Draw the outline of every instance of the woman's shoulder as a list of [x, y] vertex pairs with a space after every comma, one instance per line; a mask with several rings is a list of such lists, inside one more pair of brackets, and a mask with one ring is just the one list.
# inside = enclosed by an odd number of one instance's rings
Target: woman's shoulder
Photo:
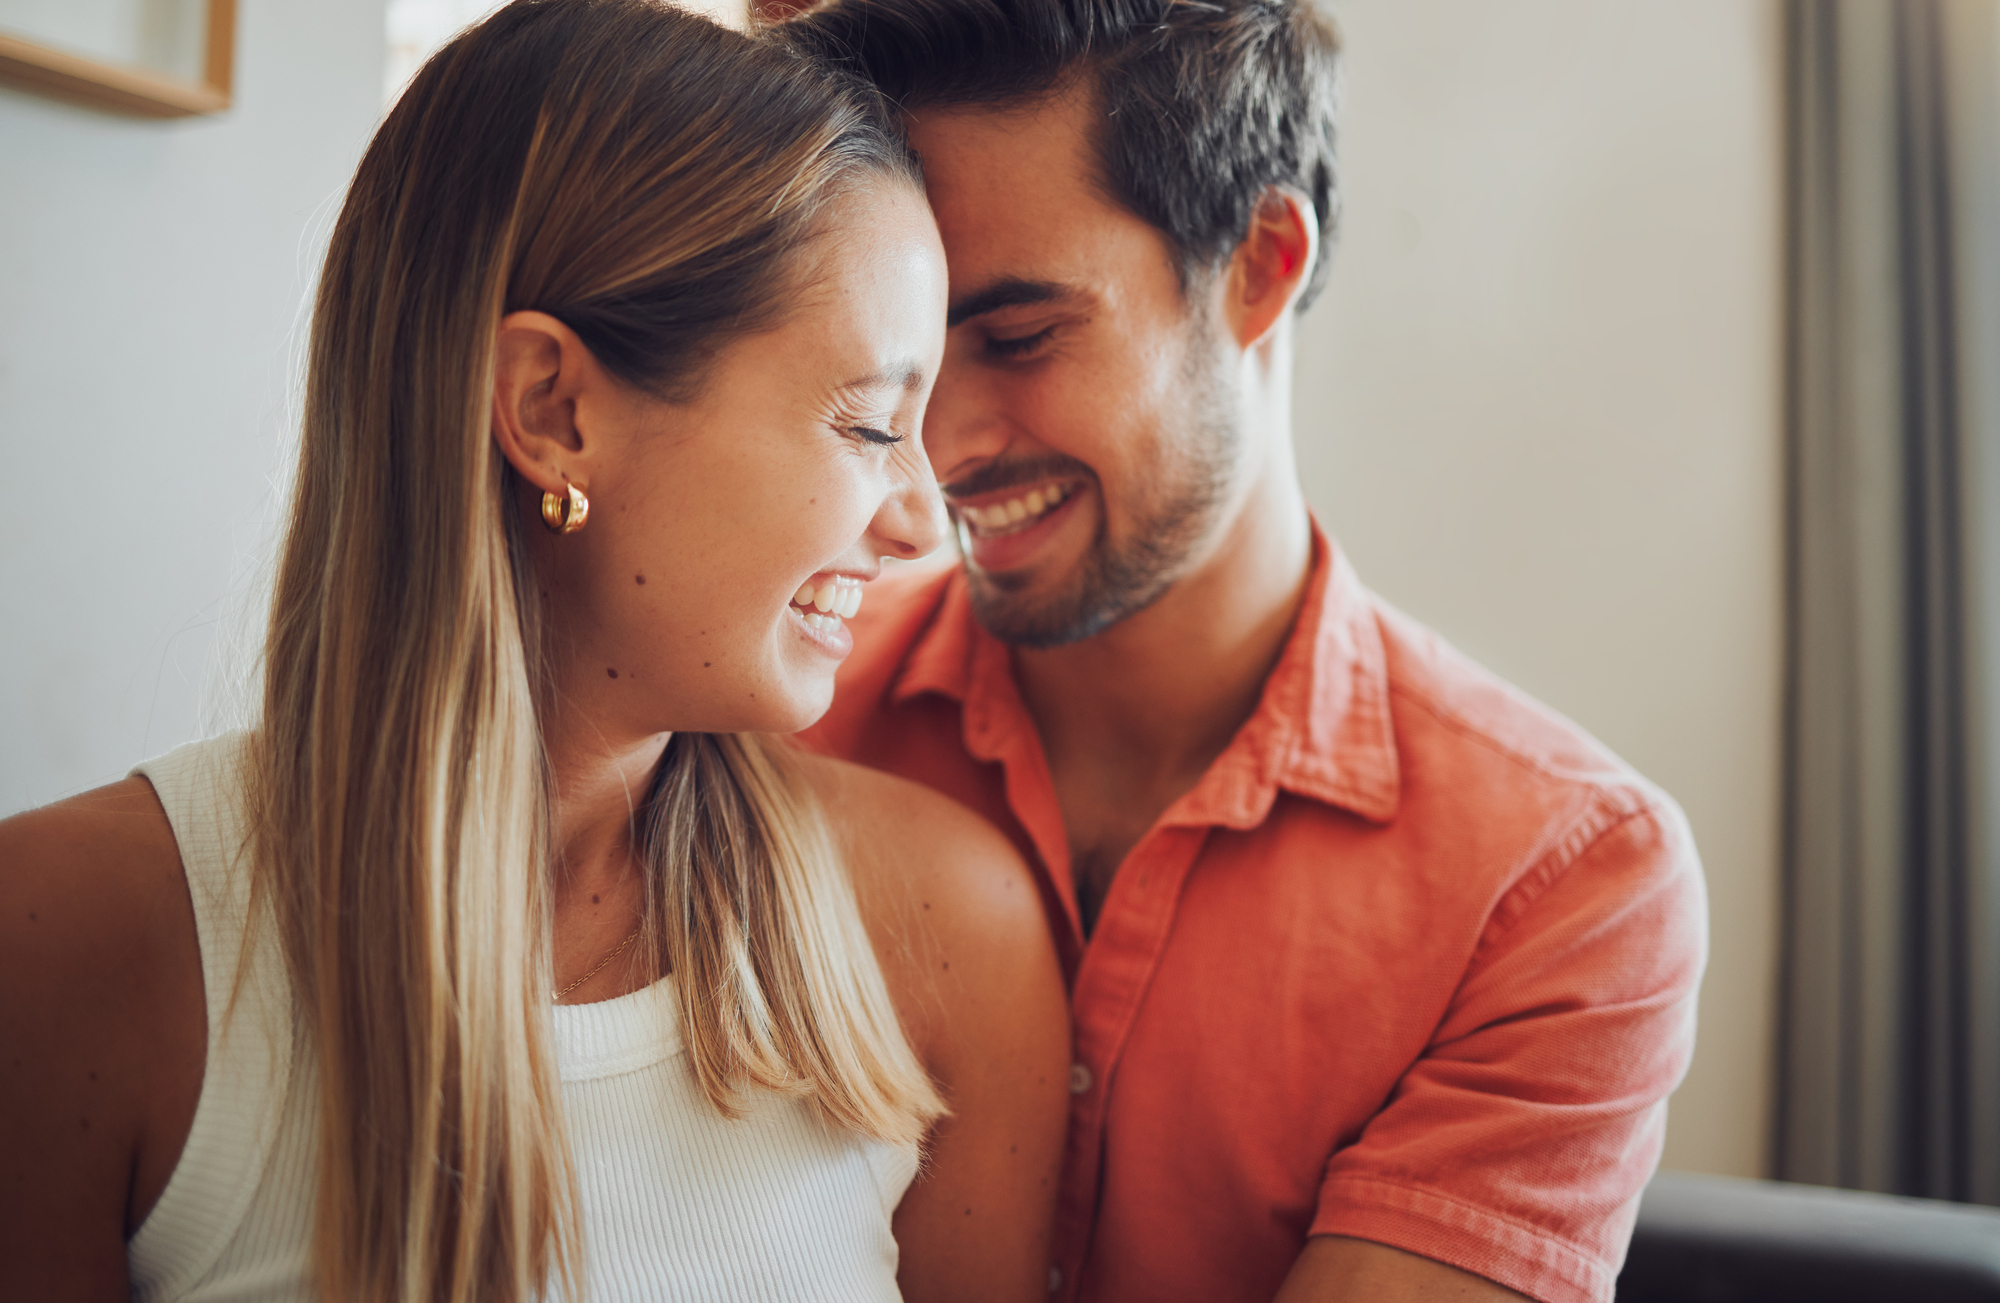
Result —
[[1046, 917], [1032, 872], [1012, 843], [989, 822], [950, 799], [916, 783], [846, 762], [814, 755], [802, 757], [803, 772], [814, 787], [853, 873], [857, 896], [893, 994], [920, 1054], [932, 1065], [966, 1027], [981, 1024], [1003, 1040], [1005, 1028], [991, 1026], [991, 1019], [1034, 1018], [1035, 1005], [1008, 997], [1056, 972]]
[[141, 962], [177, 914], [191, 919], [179, 849], [164, 808], [147, 779], [136, 776], [0, 821], [0, 953], [7, 968], [25, 967], [54, 976], [82, 964], [104, 974]]
[[[87, 1261], [115, 1247], [121, 1264], [123, 1240], [166, 1182], [199, 1091], [205, 1056], [206, 1017], [197, 926], [173, 830], [150, 783], [137, 776], [0, 822], [0, 1025], [21, 1071], [0, 1075], [0, 1141], [34, 1189], [55, 1241], [93, 1240], [66, 1246]], [[25, 1243], [16, 1250], [37, 1255], [54, 1249]]]
[[932, 926], [952, 928], [967, 926], [1004, 933], [1045, 928], [1039, 898], [1030, 869], [1012, 843], [988, 821], [951, 799], [920, 784], [846, 761], [815, 755], [801, 755], [801, 764], [820, 798], [836, 838], [846, 851], [862, 893], [911, 897], [919, 912], [938, 915]]

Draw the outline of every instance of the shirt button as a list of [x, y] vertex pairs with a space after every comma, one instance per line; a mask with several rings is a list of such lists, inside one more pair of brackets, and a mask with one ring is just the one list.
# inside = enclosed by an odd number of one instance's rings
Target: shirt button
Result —
[[1059, 1268], [1051, 1266], [1049, 1277], [1049, 1292], [1054, 1293], [1060, 1290], [1062, 1281], [1062, 1274]]
[[1089, 1091], [1093, 1080], [1092, 1075], [1087, 1066], [1081, 1063], [1075, 1063], [1072, 1067], [1070, 1077], [1070, 1087], [1072, 1094], [1081, 1095]]

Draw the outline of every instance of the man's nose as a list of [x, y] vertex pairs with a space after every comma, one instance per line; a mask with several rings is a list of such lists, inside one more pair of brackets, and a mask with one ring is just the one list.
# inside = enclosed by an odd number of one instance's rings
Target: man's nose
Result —
[[987, 369], [947, 356], [925, 412], [923, 439], [937, 482], [950, 483], [966, 470], [994, 459], [1007, 448], [1014, 431], [1004, 412], [997, 378]]

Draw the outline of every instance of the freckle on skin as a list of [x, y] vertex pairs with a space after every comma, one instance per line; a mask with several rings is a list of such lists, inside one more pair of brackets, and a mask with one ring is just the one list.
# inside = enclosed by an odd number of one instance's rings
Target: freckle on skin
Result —
[[614, 680], [619, 677], [618, 672], [615, 668], [611, 668], [607, 667], [607, 673], [610, 678]]
[[38, 922], [38, 913], [30, 911], [29, 916], [30, 923], [34, 923]]
[[942, 966], [943, 970], [949, 970], [950, 966], [948, 962], [944, 962]]
[[593, 904], [599, 904], [600, 898], [598, 894], [593, 894], [591, 898]]
[[707, 668], [711, 666], [711, 663], [707, 662], [704, 662], [704, 668]]
[[642, 574], [635, 574], [635, 584], [642, 586], [646, 583], [646, 577]]

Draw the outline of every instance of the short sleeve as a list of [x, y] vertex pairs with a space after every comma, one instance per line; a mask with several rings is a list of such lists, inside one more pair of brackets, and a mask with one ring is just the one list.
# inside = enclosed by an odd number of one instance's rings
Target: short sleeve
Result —
[[1639, 810], [1615, 819], [1568, 854], [1562, 844], [1514, 885], [1493, 912], [1453, 1000], [1427, 1048], [1355, 1143], [1334, 1153], [1327, 1168], [1310, 1234], [1349, 1236], [1383, 1243], [1469, 1270], [1546, 1303], [1609, 1303], [1636, 1213], [1638, 1196], [1657, 1164], [1665, 1127], [1665, 1099], [1684, 1075], [1694, 1044], [1696, 990], [1706, 956], [1706, 904], [1701, 872], [1685, 820], [1671, 802], [1653, 794]]

